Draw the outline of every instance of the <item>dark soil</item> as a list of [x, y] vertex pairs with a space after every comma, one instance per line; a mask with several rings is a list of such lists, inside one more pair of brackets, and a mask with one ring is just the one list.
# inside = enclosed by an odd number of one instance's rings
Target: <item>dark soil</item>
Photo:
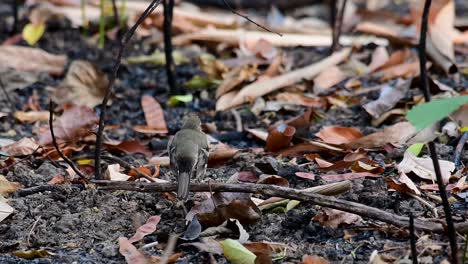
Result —
[[[171, 233], [183, 231], [184, 219], [182, 210], [174, 209], [172, 203], [159, 194], [140, 193], [123, 191], [107, 192], [79, 185], [62, 184], [50, 191], [41, 192], [25, 196], [14, 195], [7, 197], [15, 212], [8, 218], [0, 223], [0, 263], [125, 263], [124, 257], [119, 254], [117, 240], [121, 236], [130, 237], [141, 224], [145, 223], [149, 216], [160, 215], [162, 219], [155, 234], [147, 236], [141, 245], [157, 241], [165, 243]], [[359, 226], [327, 228], [311, 220], [321, 209], [313, 204], [302, 204], [297, 208], [286, 213], [264, 213], [258, 223], [246, 228], [251, 241], [267, 241], [285, 243], [294, 248], [284, 258], [274, 263], [297, 262], [306, 254], [322, 256], [333, 263], [367, 263], [372, 251], [393, 248], [392, 254], [402, 257], [409, 254], [408, 231], [367, 219]], [[118, 82], [114, 89], [113, 103], [109, 109], [107, 124], [118, 124], [123, 128], [106, 135], [114, 139], [127, 140], [138, 138], [153, 149], [153, 155], [162, 154], [161, 148], [153, 147], [160, 140], [140, 135], [132, 130], [132, 126], [145, 123], [140, 104], [141, 95], [154, 95], [163, 106], [170, 135], [180, 129], [182, 118], [190, 112], [198, 113], [203, 122], [214, 122], [220, 132], [235, 132], [235, 122], [231, 112], [215, 113], [215, 101], [200, 99], [199, 91], [195, 92], [195, 100], [185, 106], [171, 108], [166, 105], [169, 96], [164, 68], [146, 65], [122, 66], [118, 76]], [[55, 54], [65, 54], [71, 59], [85, 59], [96, 63], [109, 74], [117, 48], [116, 42], [107, 41], [107, 47], [102, 50], [87, 44], [79, 31], [65, 27], [59, 27], [48, 31], [37, 46]], [[399, 214], [411, 212], [417, 217], [431, 217], [430, 210], [418, 201], [389, 191], [383, 178], [353, 181], [352, 191], [338, 197]], [[251, 168], [264, 161], [269, 154], [256, 155], [247, 148], [263, 147], [263, 143], [242, 132], [239, 137], [227, 143], [242, 149], [238, 155], [221, 166], [208, 169], [206, 180], [225, 181], [236, 172]], [[25, 188], [46, 185], [51, 178], [64, 172], [53, 162], [31, 158], [8, 169], [5, 175], [8, 180], [21, 183]], [[320, 113], [324, 117], [312, 125], [308, 132], [310, 138], [325, 125], [353, 126], [368, 134], [376, 130], [370, 123], [371, 117], [357, 104], [347, 109], [334, 109]], [[277, 157], [278, 166], [276, 174], [289, 180], [291, 187], [300, 189], [325, 183], [318, 179], [313, 181], [296, 177], [295, 171], [312, 172], [319, 176], [322, 172], [316, 169], [315, 165], [297, 166], [290, 162], [291, 158]], [[46, 86], [55, 84], [60, 80], [49, 77], [39, 83], [13, 91], [17, 109], [21, 108], [34, 91], [38, 92], [42, 109], [47, 109], [49, 95]], [[0, 120], [1, 134], [12, 129], [18, 134], [10, 138], [15, 139], [34, 135], [31, 126], [5, 117]], [[297, 54], [297, 65], [306, 65], [322, 57], [326, 51], [322, 49], [289, 49], [290, 54]], [[176, 67], [176, 81], [181, 88], [188, 79], [201, 72], [197, 63], [193, 62]], [[33, 260], [26, 260], [15, 257], [10, 253], [16, 250], [28, 250], [44, 248], [56, 255]], [[208, 257], [206, 253], [184, 248], [184, 256], [176, 263], [208, 263]], [[418, 233], [419, 237], [427, 235], [436, 243], [444, 247], [434, 255], [434, 263], [448, 257], [447, 238], [439, 235]], [[256, 117], [247, 108], [240, 111], [245, 127], [266, 128], [270, 125]], [[133, 40], [127, 55], [151, 53], [155, 47], [143, 46], [141, 40]], [[0, 42], [7, 38], [8, 27], [5, 4], [0, 4], [1, 17], [0, 22]], [[298, 112], [281, 111], [267, 114], [272, 123], [298, 115]], [[453, 160], [454, 145], [438, 144], [439, 156], [444, 159]], [[138, 155], [123, 155], [123, 159], [135, 165], [147, 163], [145, 157]], [[458, 220], [466, 220], [466, 204], [457, 201], [455, 215]], [[468, 76], [462, 75], [462, 81], [454, 88], [463, 89], [468, 83]], [[382, 163], [386, 157], [384, 153], [371, 153], [374, 159]], [[162, 255], [164, 248], [155, 247], [148, 250], [149, 254]], [[403, 150], [396, 151], [392, 159], [401, 161]], [[396, 175], [395, 169], [387, 169], [384, 175]], [[94, 154], [93, 149], [87, 148], [81, 154]], [[217, 256], [218, 263], [227, 263], [224, 258]], [[297, 164], [306, 163], [306, 159], [297, 159]], [[162, 168], [161, 175], [167, 175], [168, 169]], [[466, 153], [463, 157], [464, 164], [468, 162]], [[352, 234], [352, 238], [345, 238], [345, 234]]]

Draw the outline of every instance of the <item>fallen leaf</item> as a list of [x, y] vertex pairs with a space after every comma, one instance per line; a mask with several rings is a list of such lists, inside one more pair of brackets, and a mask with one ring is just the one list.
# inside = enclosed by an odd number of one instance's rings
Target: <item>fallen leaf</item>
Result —
[[25, 41], [31, 46], [35, 45], [39, 40], [41, 38], [45, 31], [45, 24], [35, 24], [29, 23], [24, 26], [22, 33], [22, 36]]
[[333, 126], [323, 127], [318, 133], [314, 134], [326, 143], [338, 145], [350, 143], [362, 137], [363, 135], [358, 129], [349, 127]]
[[421, 195], [421, 193], [414, 183], [405, 173], [401, 173], [401, 174], [398, 180], [395, 179], [390, 177], [386, 177], [385, 179], [387, 183], [389, 189], [392, 189], [401, 193], [406, 194], [412, 194]]
[[386, 112], [391, 110], [402, 98], [404, 98], [411, 85], [411, 81], [398, 80], [394, 87], [390, 86], [391, 85], [386, 85], [381, 89], [380, 94], [378, 99], [370, 102], [364, 105], [363, 108], [374, 118], [378, 118]]
[[409, 59], [412, 55], [410, 50], [408, 49], [401, 49], [403, 50], [398, 50], [392, 53], [386, 62], [382, 65], [374, 69], [374, 72], [377, 71], [386, 69], [403, 63]]
[[30, 251], [22, 250], [17, 250], [12, 252], [13, 255], [17, 257], [30, 260], [40, 258], [48, 257], [54, 255], [44, 249], [40, 249], [38, 250], [28, 250]]
[[119, 237], [118, 239], [119, 247], [119, 251], [121, 255], [125, 257], [126, 263], [131, 264], [147, 264], [148, 262], [145, 256], [140, 252], [138, 250], [127, 238], [123, 237]]
[[62, 175], [55, 175], [52, 179], [47, 182], [47, 184], [52, 185], [61, 184], [66, 182], [68, 180]]
[[371, 61], [368, 67], [369, 67], [370, 72], [372, 72], [381, 67], [385, 65], [390, 58], [386, 48], [382, 46], [378, 46], [374, 51], [372, 54]]
[[44, 121], [48, 121], [49, 119], [49, 112], [47, 111], [33, 111], [25, 112], [21, 111], [17, 111], [14, 113], [14, 117], [21, 122], [31, 122]]
[[266, 148], [267, 150], [272, 152], [280, 150], [290, 146], [291, 141], [296, 131], [296, 129], [283, 123], [277, 126], [270, 131], [266, 140]]
[[236, 67], [223, 75], [223, 81], [218, 87], [216, 91], [216, 99], [223, 95], [232, 90], [245, 81], [252, 79], [257, 75], [258, 71], [256, 65], [242, 65], [244, 66]]
[[303, 94], [287, 92], [282, 92], [284, 93], [279, 93], [276, 97], [277, 102], [283, 103], [287, 103], [293, 105], [297, 105], [315, 108], [325, 108], [329, 105], [326, 99], [322, 97], [314, 97], [304, 96]]
[[389, 67], [376, 73], [376, 75], [381, 76], [381, 82], [397, 78], [404, 78], [406, 79], [419, 75], [419, 61], [414, 61], [416, 62], [407, 62], [402, 64]]
[[298, 264], [329, 264], [329, 262], [323, 258], [318, 256], [304, 255], [302, 259], [302, 262]]
[[372, 174], [374, 173], [364, 172], [360, 172], [356, 173], [350, 173], [338, 174], [334, 174], [320, 175], [321, 179], [327, 182], [334, 182], [346, 180], [360, 179], [361, 178], [370, 177], [374, 178], [381, 177], [380, 175]]
[[311, 173], [301, 172], [297, 172], [294, 174], [298, 177], [306, 179], [315, 180], [315, 174]]
[[[132, 64], [136, 64], [149, 63], [156, 65], [165, 65], [166, 63], [165, 53], [160, 51], [161, 50], [156, 50], [150, 55], [146, 55], [134, 57], [128, 57], [128, 58], [124, 60], [124, 63]], [[190, 62], [190, 59], [187, 57], [181, 52], [175, 49], [172, 53], [173, 61], [175, 65], [181, 65], [179, 64]]]
[[161, 131], [161, 133], [167, 133], [168, 131], [165, 119], [163, 110], [161, 106], [152, 96], [144, 95], [141, 100], [141, 103], [145, 118], [146, 122], [149, 127], [154, 128], [154, 130]]
[[344, 80], [347, 76], [336, 66], [332, 66], [323, 70], [318, 76], [314, 78], [313, 83], [314, 81], [314, 92], [315, 94], [319, 94], [323, 93], [330, 88]]
[[256, 183], [259, 184], [265, 184], [281, 186], [285, 187], [289, 187], [289, 181], [286, 179], [282, 177], [275, 175], [270, 175], [264, 174], [262, 175], [261, 175]]
[[107, 168], [105, 178], [111, 181], [126, 181], [131, 177], [128, 175], [124, 174], [120, 172], [120, 165], [118, 164], [109, 164]]
[[151, 234], [156, 231], [156, 228], [162, 217], [158, 216], [152, 216], [148, 218], [147, 222], [138, 228], [136, 232], [128, 241], [131, 243], [137, 242], [147, 235]]
[[67, 57], [62, 55], [54, 55], [37, 48], [33, 48], [17, 46], [8, 46], [2, 45], [0, 48], [0, 68], [12, 68], [18, 71], [41, 72], [47, 72], [53, 75], [62, 75], [67, 61]]
[[168, 167], [170, 164], [170, 160], [168, 156], [158, 157], [160, 156], [155, 156], [150, 159], [148, 163], [150, 165], [154, 165], [162, 167]]
[[192, 101], [193, 100], [193, 96], [192, 94], [188, 94], [186, 95], [179, 95], [171, 96], [167, 104], [172, 107], [176, 107], [178, 105], [182, 103], [187, 103]]
[[[419, 158], [408, 152], [405, 152], [403, 160], [397, 165], [398, 171], [401, 173], [408, 173], [412, 172], [421, 178], [435, 182], [436, 180], [432, 159], [428, 158]], [[439, 163], [444, 184], [448, 183], [451, 175], [451, 172], [455, 170], [455, 164], [452, 162], [444, 160], [439, 160]]]
[[227, 260], [234, 264], [255, 264], [256, 255], [240, 244], [237, 240], [227, 239], [220, 243], [223, 249], [224, 256], [225, 256]]
[[0, 201], [0, 222], [1, 222], [5, 219], [11, 214], [14, 212], [14, 208], [13, 208], [5, 202], [4, 201]]
[[[53, 122], [54, 129], [54, 133], [57, 141], [72, 141], [86, 136], [92, 133], [91, 128], [98, 123], [99, 119], [91, 108], [84, 106], [80, 106], [74, 105], [71, 107], [65, 109], [62, 115]], [[52, 138], [50, 133], [50, 129], [48, 129], [39, 135], [39, 143], [42, 145], [46, 145], [52, 143]]]
[[2, 147], [1, 150], [7, 153], [12, 156], [25, 156], [33, 154], [34, 152], [38, 150], [39, 146], [36, 141], [32, 138], [22, 138], [22, 139], [18, 141], [8, 145]]
[[0, 195], [4, 195], [12, 193], [19, 189], [23, 187], [22, 185], [16, 182], [11, 182], [6, 179], [3, 175], [0, 175]]
[[123, 142], [117, 141], [108, 141], [103, 144], [106, 149], [112, 152], [134, 153], [139, 153], [143, 154], [147, 156], [151, 155], [152, 153], [146, 146], [141, 144], [140, 141], [136, 140], [132, 140], [128, 141], [121, 141]]
[[400, 122], [385, 128], [381, 131], [376, 132], [362, 137], [352, 142], [345, 145], [351, 149], [364, 148], [383, 148], [385, 144], [389, 143], [396, 145], [403, 144], [413, 137], [417, 132], [416, 128], [409, 122]]
[[72, 62], [65, 78], [58, 86], [53, 87], [52, 98], [60, 104], [67, 103], [72, 103], [78, 105], [86, 106], [92, 108], [101, 103], [106, 93], [109, 82], [107, 75], [103, 72], [95, 65], [90, 62], [82, 60], [77, 60]]
[[324, 208], [321, 213], [313, 217], [313, 220], [319, 222], [323, 225], [327, 227], [333, 228], [337, 229], [340, 224], [350, 225], [351, 224], [359, 224], [362, 220], [362, 218], [358, 215], [353, 214], [334, 209]]
[[256, 39], [250, 39], [246, 38], [242, 41], [240, 41], [239, 46], [240, 51], [244, 54], [241, 54], [245, 56], [250, 56], [254, 55], [260, 58], [271, 60], [278, 56], [278, 51], [269, 41], [262, 38]]

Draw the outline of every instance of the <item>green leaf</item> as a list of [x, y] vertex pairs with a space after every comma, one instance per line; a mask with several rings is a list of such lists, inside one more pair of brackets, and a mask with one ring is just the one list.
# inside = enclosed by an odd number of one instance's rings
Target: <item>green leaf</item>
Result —
[[35, 24], [29, 23], [23, 28], [22, 35], [23, 39], [31, 46], [37, 43], [44, 33], [45, 31], [45, 25], [43, 24]]
[[[150, 63], [156, 65], [165, 65], [166, 61], [164, 53], [158, 50], [156, 50], [153, 54], [149, 55], [138, 56], [134, 57], [130, 57], [125, 60], [126, 63], [131, 64], [135, 64]], [[179, 51], [173, 51], [172, 56], [173, 56], [174, 64], [177, 65], [184, 63], [190, 62], [190, 59], [183, 54]]]
[[417, 157], [420, 153], [423, 147], [424, 147], [424, 143], [417, 143], [413, 144], [409, 147], [408, 148], [406, 151], [411, 153], [415, 156]]
[[300, 201], [296, 200], [290, 200], [287, 205], [286, 208], [286, 210], [287, 212], [293, 209], [299, 205], [300, 203]]
[[253, 264], [255, 263], [256, 255], [250, 251], [241, 244], [236, 240], [228, 239], [227, 239], [221, 242], [220, 242], [220, 243], [223, 249], [224, 256], [225, 256], [227, 260], [234, 264]]
[[406, 118], [409, 121], [419, 130], [423, 129], [444, 118], [456, 110], [461, 106], [468, 103], [468, 96], [459, 96], [457, 97], [453, 97], [451, 98], [434, 100], [427, 103], [421, 104], [414, 107], [407, 113]]
[[188, 88], [195, 89], [206, 89], [210, 87], [216, 85], [218, 85], [222, 82], [220, 81], [211, 79], [197, 75], [195, 75], [192, 79], [185, 83], [185, 84]]
[[179, 95], [171, 96], [168, 103], [169, 106], [174, 107], [181, 103], [187, 103], [192, 101], [193, 99], [193, 98], [192, 94], [189, 94], [185, 95]]

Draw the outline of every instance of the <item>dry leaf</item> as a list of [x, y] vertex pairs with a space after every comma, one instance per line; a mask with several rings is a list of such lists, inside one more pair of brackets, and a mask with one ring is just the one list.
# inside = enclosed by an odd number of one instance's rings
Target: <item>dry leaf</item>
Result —
[[380, 46], [376, 48], [372, 54], [371, 61], [368, 67], [370, 68], [368, 69], [372, 72], [381, 67], [388, 61], [390, 57], [388, 53], [386, 48], [382, 46]]
[[409, 59], [412, 55], [410, 50], [408, 49], [401, 49], [403, 50], [398, 50], [392, 53], [386, 62], [382, 65], [373, 70], [375, 71], [382, 70], [383, 70], [403, 63]]
[[381, 75], [382, 75], [381, 80], [382, 82], [385, 81], [397, 78], [404, 78], [406, 79], [419, 75], [420, 68], [418, 60], [414, 62], [409, 62], [398, 65], [392, 66], [380, 71], [376, 74]]
[[362, 218], [358, 215], [353, 214], [334, 209], [324, 208], [321, 213], [313, 217], [313, 220], [320, 222], [322, 225], [333, 228], [339, 228], [337, 227], [341, 224], [351, 225], [349, 224], [359, 224], [362, 220]]
[[242, 83], [249, 80], [253, 79], [257, 75], [258, 71], [257, 66], [248, 64], [249, 65], [244, 65], [236, 67], [227, 73], [223, 74], [223, 81], [218, 87], [216, 91], [216, 99], [223, 95], [232, 90]]
[[329, 264], [329, 262], [323, 258], [318, 256], [304, 255], [302, 259], [302, 262], [298, 264]]
[[[54, 133], [57, 141], [71, 141], [76, 140], [81, 137], [84, 137], [91, 134], [91, 128], [98, 123], [99, 119], [91, 108], [84, 106], [79, 106], [75, 105], [71, 107], [66, 109], [65, 109], [62, 115], [53, 122], [54, 129]], [[39, 144], [44, 145], [52, 143], [52, 139], [49, 128], [39, 135]]]
[[389, 189], [391, 189], [395, 190], [404, 194], [413, 194], [420, 195], [421, 193], [414, 183], [405, 173], [401, 173], [401, 174], [398, 180], [395, 179], [390, 177], [386, 177], [385, 179], [387, 183]]
[[119, 251], [122, 256], [124, 256], [127, 264], [148, 264], [148, 262], [145, 256], [140, 252], [138, 250], [127, 238], [123, 237], [119, 237], [118, 239], [119, 247]]
[[53, 75], [62, 75], [67, 61], [67, 57], [62, 55], [54, 55], [40, 49], [34, 48], [15, 46], [4, 46], [0, 46], [0, 68], [13, 68], [18, 71], [41, 72], [47, 72]]
[[105, 178], [112, 181], [126, 181], [131, 177], [128, 175], [124, 174], [120, 172], [120, 165], [118, 164], [109, 164], [107, 168]]
[[[436, 180], [432, 159], [430, 158], [420, 158], [415, 156], [409, 152], [405, 152], [403, 160], [397, 165], [398, 171], [401, 173], [407, 173], [412, 172], [421, 178], [435, 182]], [[455, 164], [452, 162], [444, 160], [439, 160], [443, 183], [447, 184], [451, 175], [451, 172], [455, 170]]]
[[152, 153], [146, 146], [141, 144], [140, 141], [136, 140], [131, 140], [129, 141], [108, 141], [103, 144], [106, 149], [112, 152], [134, 153], [139, 153], [143, 154], [147, 156], [152, 154]]
[[48, 121], [49, 119], [49, 112], [47, 111], [30, 111], [28, 112], [18, 111], [14, 113], [14, 117], [21, 122], [29, 122], [44, 121]]
[[271, 60], [278, 56], [278, 51], [269, 41], [262, 38], [258, 39], [249, 39], [247, 38], [241, 41], [240, 40], [239, 47], [240, 51], [242, 52], [244, 56], [250, 56], [254, 55], [261, 58], [269, 60]]
[[374, 118], [378, 118], [385, 113], [389, 111], [405, 96], [411, 85], [411, 81], [398, 80], [394, 87], [390, 86], [391, 85], [386, 85], [381, 89], [380, 94], [378, 99], [370, 102], [364, 105], [363, 108]]
[[64, 103], [71, 103], [86, 106], [92, 108], [101, 103], [105, 95], [109, 81], [106, 74], [100, 70], [97, 66], [87, 61], [81, 60], [77, 60], [72, 62], [65, 78], [58, 86], [53, 88], [52, 98], [57, 102], [61, 104]]
[[14, 208], [13, 208], [9, 205], [3, 201], [0, 201], [0, 222], [1, 222], [5, 219], [12, 213], [14, 212]]
[[332, 66], [323, 70], [318, 76], [314, 78], [314, 93], [316, 94], [320, 94], [324, 92], [330, 88], [344, 80], [347, 76], [336, 66]]
[[294, 174], [298, 177], [306, 179], [315, 180], [315, 174], [311, 173], [301, 172], [297, 172]]
[[409, 122], [401, 122], [385, 128], [381, 131], [376, 132], [362, 137], [353, 142], [345, 145], [351, 149], [364, 148], [383, 148], [385, 144], [389, 143], [397, 145], [403, 144], [413, 137], [417, 132], [416, 128]]
[[158, 216], [152, 216], [148, 218], [147, 222], [138, 228], [136, 232], [129, 240], [130, 244], [136, 242], [140, 240], [147, 235], [149, 235], [156, 231], [156, 228], [162, 217]]
[[349, 127], [331, 126], [327, 126], [329, 127], [325, 127], [314, 135], [318, 137], [326, 143], [333, 144], [337, 145], [350, 143], [362, 137], [363, 135], [358, 129]]
[[34, 152], [38, 150], [39, 146], [36, 141], [32, 138], [22, 138], [22, 139], [18, 141], [8, 145], [2, 147], [1, 150], [7, 153], [12, 156], [24, 156], [33, 154]]
[[334, 174], [320, 175], [320, 176], [324, 181], [329, 182], [334, 182], [346, 180], [360, 179], [361, 178], [370, 177], [374, 178], [381, 177], [380, 175], [372, 174], [374, 173], [364, 172], [358, 172], [356, 173], [352, 172], [354, 173]]
[[163, 110], [161, 106], [152, 96], [144, 95], [141, 100], [141, 103], [145, 118], [148, 127], [152, 128], [156, 131], [160, 131], [160, 133], [167, 133], [168, 131], [165, 119]]
[[266, 148], [267, 150], [272, 152], [280, 150], [290, 146], [291, 141], [296, 131], [296, 129], [283, 123], [275, 127], [270, 131], [266, 140]]
[[303, 94], [287, 92], [283, 92], [276, 95], [276, 100], [281, 103], [287, 103], [293, 105], [297, 105], [315, 108], [326, 108], [328, 104], [328, 103], [326, 99], [322, 97], [311, 97], [303, 95]]
[[[11, 182], [6, 179], [3, 175], [0, 175], [0, 195], [4, 195], [12, 193], [19, 189], [23, 187], [22, 185], [16, 182]], [[1, 215], [1, 211], [0, 213]]]

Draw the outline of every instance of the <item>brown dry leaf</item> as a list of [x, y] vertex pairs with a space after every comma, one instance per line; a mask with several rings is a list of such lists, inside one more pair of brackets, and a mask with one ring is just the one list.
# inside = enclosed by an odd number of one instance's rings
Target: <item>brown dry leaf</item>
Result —
[[71, 103], [86, 106], [92, 108], [101, 103], [105, 95], [109, 81], [107, 75], [103, 72], [95, 65], [90, 62], [82, 60], [77, 60], [72, 62], [65, 78], [59, 85], [53, 88], [52, 98], [57, 102], [61, 104], [64, 103]]
[[[206, 228], [207, 227], [218, 226], [227, 220], [232, 219], [230, 218], [236, 219], [244, 226], [256, 223], [261, 217], [261, 213], [260, 211], [250, 198], [250, 194], [242, 193], [230, 193], [224, 192], [222, 193], [214, 193], [212, 197], [205, 195], [202, 201], [195, 204], [187, 215], [185, 219], [191, 219], [196, 215], [201, 225]], [[216, 204], [216, 209], [214, 205], [214, 204]]]
[[160, 104], [153, 97], [148, 95], [144, 95], [141, 100], [141, 103], [147, 125], [145, 126], [140, 125], [132, 127], [134, 130], [141, 133], [158, 134], [166, 134], [168, 131], [166, 123], [164, 116], [164, 112]]
[[375, 74], [381, 75], [381, 81], [385, 81], [397, 78], [404, 78], [406, 79], [419, 75], [419, 63], [420, 62], [417, 61], [413, 62], [409, 62], [398, 65], [392, 66], [380, 71]]
[[254, 55], [260, 58], [271, 60], [278, 56], [278, 51], [275, 46], [272, 45], [269, 41], [262, 38], [258, 39], [247, 39], [247, 38], [240, 41], [239, 46], [240, 51], [241, 51], [244, 56], [250, 56]]
[[266, 149], [271, 152], [278, 151], [285, 148], [290, 146], [291, 142], [292, 139], [296, 131], [296, 129], [283, 123], [277, 126], [270, 131], [266, 140]]
[[152, 153], [146, 146], [141, 144], [140, 141], [136, 140], [133, 140], [129, 141], [112, 141], [104, 142], [104, 147], [108, 150], [112, 152], [134, 153], [139, 153], [143, 154], [147, 156], [151, 155]]
[[464, 105], [450, 115], [453, 120], [457, 122], [457, 123], [460, 127], [464, 127], [468, 126], [468, 104], [466, 104]]
[[287, 103], [293, 105], [297, 105], [315, 108], [326, 108], [328, 104], [328, 103], [326, 99], [322, 97], [311, 97], [303, 95], [303, 94], [287, 92], [283, 92], [276, 95], [276, 101], [283, 103]]
[[334, 228], [338, 228], [339, 225], [342, 224], [348, 225], [353, 224], [359, 224], [362, 220], [362, 218], [358, 215], [353, 214], [334, 209], [324, 208], [321, 213], [315, 216], [314, 216], [313, 220], [320, 222], [323, 225], [327, 227]]
[[323, 258], [318, 256], [304, 255], [301, 262], [298, 264], [329, 264], [329, 262]]
[[380, 94], [378, 99], [370, 102], [364, 105], [363, 108], [374, 118], [378, 118], [385, 113], [389, 111], [405, 96], [411, 85], [411, 81], [404, 81], [400, 79], [397, 82], [394, 87], [390, 86], [391, 85], [386, 85], [381, 89]]
[[127, 181], [130, 177], [130, 176], [120, 172], [120, 165], [118, 164], [111, 164], [109, 165], [108, 166], [105, 174], [105, 178], [111, 181]]
[[[398, 171], [401, 173], [408, 173], [412, 172], [421, 178], [435, 182], [436, 178], [432, 161], [430, 158], [420, 158], [415, 156], [409, 152], [405, 152], [403, 160], [397, 165]], [[439, 160], [439, 163], [444, 184], [447, 184], [451, 175], [451, 172], [455, 170], [455, 164], [452, 162], [444, 160]]]
[[44, 121], [48, 121], [49, 119], [49, 112], [47, 111], [30, 111], [26, 112], [22, 111], [18, 111], [14, 113], [14, 117], [21, 122], [29, 122]]
[[314, 78], [313, 83], [314, 81], [314, 92], [315, 94], [319, 94], [323, 93], [330, 88], [344, 80], [347, 77], [344, 72], [340, 70], [337, 66], [334, 65], [334, 66], [324, 69], [318, 76]]
[[398, 180], [395, 179], [390, 177], [386, 177], [385, 179], [387, 183], [389, 189], [392, 189], [401, 193], [406, 194], [413, 194], [420, 195], [421, 193], [414, 183], [405, 173], [401, 173], [401, 174]]
[[119, 251], [122, 256], [124, 256], [127, 264], [148, 264], [148, 261], [146, 257], [140, 252], [138, 250], [127, 238], [123, 237], [119, 237], [118, 239], [119, 247]]
[[34, 152], [38, 150], [39, 146], [36, 141], [32, 138], [22, 138], [22, 139], [18, 141], [8, 145], [2, 147], [1, 150], [7, 153], [12, 156], [24, 156], [33, 154]]
[[304, 113], [285, 121], [286, 124], [293, 127], [297, 129], [304, 128], [309, 128], [314, 118], [316, 118], [316, 115], [312, 108], [308, 108]]
[[265, 174], [261, 175], [256, 183], [259, 184], [277, 185], [278, 186], [289, 187], [289, 183], [288, 180], [282, 177], [275, 175], [268, 175]]
[[49, 180], [47, 184], [52, 185], [61, 184], [66, 182], [68, 180], [62, 175], [56, 175], [50, 180]]
[[381, 23], [367, 22], [362, 22], [357, 25], [356, 26], [355, 30], [359, 32], [374, 35], [380, 37], [387, 38], [388, 40], [397, 44], [410, 45], [415, 45], [418, 41], [412, 36], [405, 36], [405, 31], [408, 30], [407, 28], [387, 21], [385, 24]]
[[358, 129], [349, 127], [333, 126], [323, 127], [318, 133], [314, 134], [326, 143], [337, 145], [350, 143], [362, 137], [363, 135]]
[[315, 141], [308, 141], [310, 142], [296, 144], [289, 148], [280, 151], [275, 154], [286, 156], [295, 157], [301, 157], [305, 154], [312, 153], [326, 152], [327, 153], [342, 153], [345, 151], [344, 150], [338, 147], [330, 145], [326, 143]]
[[152, 216], [148, 218], [147, 222], [138, 228], [136, 232], [128, 241], [131, 243], [137, 242], [143, 238], [147, 235], [151, 234], [156, 231], [156, 228], [162, 217], [158, 216]]
[[[54, 131], [57, 141], [72, 141], [77, 139], [91, 134], [91, 128], [98, 123], [99, 119], [91, 108], [85, 106], [81, 106], [73, 105], [72, 107], [65, 109], [62, 115], [53, 122]], [[44, 145], [52, 143], [52, 139], [49, 128], [39, 135], [39, 144]]]
[[306, 179], [315, 180], [315, 174], [311, 173], [301, 172], [297, 172], [294, 174], [298, 177]]
[[462, 176], [457, 182], [451, 191], [454, 193], [458, 193], [468, 189], [468, 183], [466, 182], [467, 176]]
[[209, 165], [222, 163], [230, 159], [236, 155], [239, 151], [239, 150], [235, 148], [221, 142], [215, 138], [209, 135], [208, 134], [208, 139], [210, 151], [209, 156]]
[[2, 45], [0, 48], [0, 68], [12, 68], [18, 71], [37, 72], [47, 72], [53, 75], [62, 75], [67, 61], [67, 57], [62, 55], [54, 55], [37, 48], [33, 48], [17, 46], [8, 46]]
[[[78, 152], [84, 149], [87, 146], [84, 144], [78, 145], [73, 142], [72, 142], [68, 144], [64, 143], [60, 143], [58, 144], [61, 151], [65, 156], [69, 157], [74, 153]], [[56, 147], [50, 146], [52, 147], [44, 147], [43, 149], [42, 156], [45, 158], [53, 160], [60, 160], [62, 156], [60, 156], [55, 148]]]
[[376, 132], [362, 137], [353, 142], [346, 144], [346, 146], [352, 149], [363, 148], [383, 148], [385, 144], [389, 143], [397, 145], [403, 144], [413, 137], [417, 132], [416, 128], [409, 122], [401, 122], [385, 128], [381, 131]]
[[223, 95], [232, 90], [242, 83], [246, 81], [250, 80], [254, 78], [258, 72], [257, 65], [241, 65], [243, 66], [236, 67], [223, 75], [223, 81], [218, 87], [216, 91], [216, 99]]
[[375, 71], [373, 72], [383, 70], [403, 63], [412, 57], [411, 51], [408, 49], [401, 49], [403, 50], [398, 50], [392, 53], [386, 62], [382, 65], [373, 70]]
[[372, 54], [371, 61], [368, 67], [370, 71], [371, 72], [372, 72], [379, 68], [383, 66], [387, 63], [390, 58], [386, 48], [382, 46], [380, 46], [376, 48]]
[[329, 182], [334, 182], [346, 180], [361, 179], [359, 178], [371, 177], [373, 178], [382, 177], [379, 175], [367, 172], [358, 172], [356, 173], [352, 172], [354, 173], [334, 174], [320, 175], [320, 176], [324, 181]]
[[[220, 97], [217, 102], [216, 107], [216, 111], [223, 111], [242, 104], [252, 102], [257, 98], [289, 85], [291, 85], [304, 79], [310, 79], [312, 78], [324, 70], [341, 62], [347, 58], [351, 50], [349, 49], [344, 49], [338, 52], [337, 52], [317, 63], [271, 78], [257, 81], [244, 87], [237, 93], [228, 93]], [[224, 97], [230, 98], [225, 100]]]
[[11, 182], [6, 179], [3, 175], [0, 175], [0, 195], [4, 195], [12, 193], [19, 189], [23, 187], [20, 183], [15, 182]]

